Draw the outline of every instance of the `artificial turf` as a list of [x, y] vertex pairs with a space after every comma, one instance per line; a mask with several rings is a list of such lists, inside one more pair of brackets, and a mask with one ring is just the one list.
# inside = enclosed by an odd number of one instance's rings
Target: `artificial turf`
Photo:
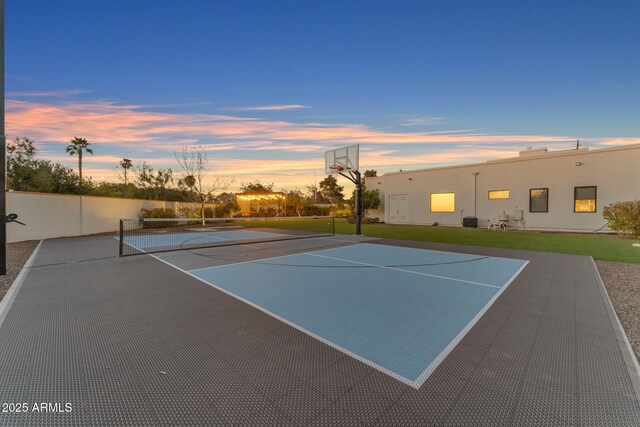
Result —
[[[505, 248], [592, 256], [595, 260], [600, 260], [640, 264], [640, 248], [632, 245], [638, 241], [609, 235], [566, 233], [556, 233], [529, 231], [491, 231], [484, 229], [474, 229], [451, 227], [440, 227], [413, 225], [366, 224], [362, 226], [362, 234], [372, 237], [445, 243], [476, 246]], [[355, 225], [336, 219], [336, 234], [355, 234]]]

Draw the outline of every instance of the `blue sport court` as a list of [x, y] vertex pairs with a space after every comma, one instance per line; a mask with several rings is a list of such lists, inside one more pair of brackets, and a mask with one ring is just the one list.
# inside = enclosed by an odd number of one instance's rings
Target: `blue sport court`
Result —
[[190, 270], [189, 274], [247, 303], [417, 389], [525, 266], [528, 261], [363, 243], [355, 245]]

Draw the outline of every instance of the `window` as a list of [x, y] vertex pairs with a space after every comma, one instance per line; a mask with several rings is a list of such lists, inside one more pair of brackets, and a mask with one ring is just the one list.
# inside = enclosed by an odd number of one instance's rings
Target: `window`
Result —
[[574, 187], [574, 212], [579, 213], [596, 213], [597, 190], [597, 186], [587, 186], [585, 187]]
[[488, 193], [488, 199], [492, 200], [503, 199], [509, 199], [510, 197], [510, 190], [490, 190]]
[[446, 212], [448, 213], [455, 212], [455, 193], [430, 193], [430, 212]]
[[534, 189], [530, 189], [530, 195], [529, 212], [536, 213], [544, 213], [548, 212], [548, 188], [538, 188]]

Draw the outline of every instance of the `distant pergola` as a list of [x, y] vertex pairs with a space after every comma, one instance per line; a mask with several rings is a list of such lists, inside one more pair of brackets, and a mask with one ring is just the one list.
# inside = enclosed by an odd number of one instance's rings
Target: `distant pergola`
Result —
[[241, 214], [245, 216], [267, 216], [267, 212], [273, 210], [276, 214], [280, 214], [283, 212], [286, 196], [284, 192], [258, 193], [248, 193], [240, 193], [236, 194], [236, 200], [241, 209]]

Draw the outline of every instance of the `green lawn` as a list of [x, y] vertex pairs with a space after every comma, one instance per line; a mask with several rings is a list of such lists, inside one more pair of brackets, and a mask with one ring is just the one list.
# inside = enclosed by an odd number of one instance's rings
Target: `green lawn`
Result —
[[[490, 231], [483, 229], [474, 229], [441, 227], [376, 224], [367, 224], [362, 226], [362, 234], [373, 237], [446, 243], [488, 247], [494, 247], [535, 251], [575, 254], [592, 256], [595, 260], [601, 260], [640, 264], [640, 247], [635, 247], [631, 245], [639, 241], [605, 236], [563, 233], [520, 232], [514, 231]], [[355, 234], [355, 225], [340, 219], [336, 219], [336, 234]]]

